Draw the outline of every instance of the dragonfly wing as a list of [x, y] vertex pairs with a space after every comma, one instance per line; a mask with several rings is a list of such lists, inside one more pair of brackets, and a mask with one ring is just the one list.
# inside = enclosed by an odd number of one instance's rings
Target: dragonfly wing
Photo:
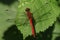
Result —
[[29, 23], [29, 21], [26, 14], [22, 12], [23, 13], [19, 13], [17, 16], [16, 20], [16, 24], [20, 26], [25, 25]]
[[35, 16], [35, 18], [34, 18], [38, 24], [39, 21], [44, 21], [49, 19], [50, 18], [49, 15], [51, 15], [51, 14], [47, 12], [48, 13], [45, 13], [39, 16]]

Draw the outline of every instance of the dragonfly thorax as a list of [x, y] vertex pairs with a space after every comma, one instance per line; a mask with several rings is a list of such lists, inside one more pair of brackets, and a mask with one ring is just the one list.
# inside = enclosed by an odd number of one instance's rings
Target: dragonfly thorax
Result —
[[30, 8], [26, 8], [25, 12], [26, 10], [26, 12], [30, 12]]

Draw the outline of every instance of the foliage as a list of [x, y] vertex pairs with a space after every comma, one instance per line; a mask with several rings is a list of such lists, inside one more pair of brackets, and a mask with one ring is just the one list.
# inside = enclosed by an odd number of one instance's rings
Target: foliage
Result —
[[[15, 1], [17, 0], [9, 0], [11, 1], [5, 0], [0, 0], [0, 40], [24, 40], [22, 39], [27, 40], [60, 40], [60, 30], [59, 32], [60, 28], [60, 14], [59, 16], [60, 10], [60, 1], [58, 0], [21, 0]], [[31, 11], [31, 13], [32, 13], [34, 18], [36, 22], [35, 28], [36, 30], [36, 34], [37, 38], [35, 39], [33, 38], [31, 34], [31, 30], [29, 22], [29, 20], [28, 20], [26, 15], [24, 14], [26, 13], [25, 10], [28, 6], [29, 7]], [[27, 21], [25, 24], [25, 19]], [[18, 6], [18, 1], [19, 3], [19, 4]]]
[[[52, 26], [52, 24], [56, 21], [56, 19], [59, 15], [60, 12], [59, 11], [60, 11], [59, 7], [57, 6], [57, 3], [56, 0], [38, 0], [38, 1], [37, 0], [21, 0], [18, 7], [18, 13], [17, 13], [17, 17], [16, 17], [16, 24], [19, 30], [23, 33], [24, 39], [26, 36], [31, 35], [31, 27], [30, 27], [29, 21], [27, 20], [27, 16], [25, 15], [26, 12], [25, 11], [26, 8], [30, 8], [33, 15], [33, 16], [36, 22], [35, 28], [37, 33], [39, 33], [40, 31], [43, 31], [50, 27], [49, 26]], [[27, 21], [27, 22], [26, 22]]]

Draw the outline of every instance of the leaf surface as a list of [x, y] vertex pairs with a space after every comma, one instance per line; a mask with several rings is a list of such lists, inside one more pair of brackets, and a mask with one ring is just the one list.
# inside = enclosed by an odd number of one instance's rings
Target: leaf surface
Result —
[[16, 25], [17, 25], [19, 30], [23, 33], [24, 38], [29, 35], [31, 35], [31, 28], [28, 20], [26, 24], [25, 21], [26, 20], [28, 19], [26, 19], [27, 17], [28, 16], [24, 15], [25, 14], [25, 10], [26, 8], [30, 8], [31, 11], [36, 22], [35, 28], [37, 33], [40, 31], [44, 31], [45, 30], [54, 23], [55, 20], [56, 22], [56, 17], [58, 17], [59, 13], [59, 6], [58, 8], [57, 4], [56, 0], [21, 0], [18, 7], [18, 11], [16, 19]]

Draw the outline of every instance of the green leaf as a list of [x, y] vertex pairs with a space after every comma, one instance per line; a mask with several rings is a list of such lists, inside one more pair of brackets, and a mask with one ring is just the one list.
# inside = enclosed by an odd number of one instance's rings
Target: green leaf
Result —
[[[4, 36], [4, 32], [13, 24], [14, 24], [14, 20], [17, 12], [16, 9], [17, 9], [16, 5], [17, 7], [17, 2], [13, 3], [11, 6], [5, 5], [1, 3], [0, 4], [0, 40], [3, 40], [2, 36], [3, 37]], [[13, 18], [13, 22], [12, 20]]]
[[16, 19], [16, 25], [17, 25], [19, 30], [23, 33], [23, 37], [25, 38], [26, 36], [31, 35], [31, 28], [28, 20], [26, 24], [25, 21], [26, 19], [27, 21], [27, 16], [25, 14], [25, 10], [26, 8], [30, 8], [32, 13], [33, 13], [33, 16], [36, 22], [35, 28], [37, 33], [40, 31], [44, 31], [45, 30], [54, 23], [55, 20], [56, 22], [56, 16], [57, 18], [59, 14], [59, 10], [60, 10], [58, 6], [57, 7], [57, 3], [56, 0], [37, 0], [39, 1], [35, 0], [21, 0], [18, 7], [18, 11]]

